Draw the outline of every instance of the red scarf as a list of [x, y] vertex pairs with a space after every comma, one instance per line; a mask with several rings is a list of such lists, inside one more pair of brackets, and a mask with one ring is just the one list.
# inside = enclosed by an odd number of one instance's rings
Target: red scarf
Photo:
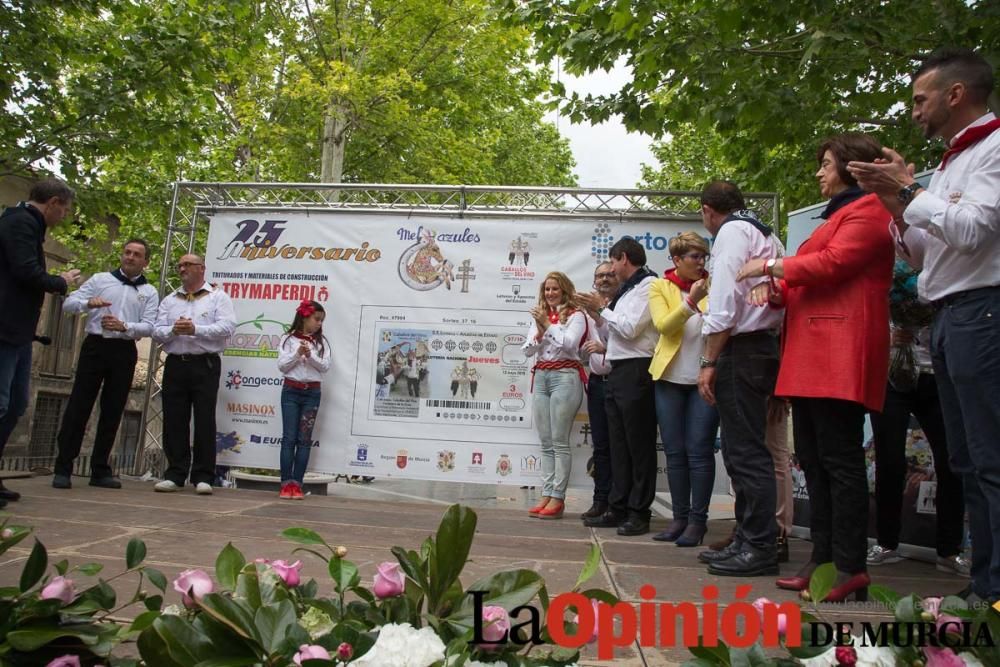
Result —
[[[549, 322], [553, 325], [557, 325], [560, 323], [560, 319], [558, 309], [549, 309], [547, 310]], [[567, 310], [567, 319], [576, 311], [574, 310]]]
[[966, 130], [956, 139], [948, 150], [943, 155], [941, 164], [939, 170], [944, 171], [950, 158], [982, 140], [998, 129], [1000, 129], [1000, 118], [996, 118], [984, 124], [971, 127]]
[[[664, 279], [674, 283], [684, 292], [690, 292], [691, 288], [696, 281], [684, 279], [677, 275], [675, 267], [674, 269], [669, 269], [664, 272]], [[703, 271], [702, 279], [708, 279], [708, 271]]]

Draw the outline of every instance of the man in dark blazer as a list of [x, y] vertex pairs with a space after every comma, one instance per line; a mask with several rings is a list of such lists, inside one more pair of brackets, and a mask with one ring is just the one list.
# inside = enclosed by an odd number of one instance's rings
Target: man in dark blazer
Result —
[[[19, 419], [27, 409], [32, 350], [31, 346], [40, 315], [45, 293], [65, 294], [69, 286], [79, 282], [80, 271], [73, 268], [57, 276], [47, 272], [43, 245], [47, 228], [54, 227], [68, 215], [75, 194], [64, 181], [52, 178], [37, 182], [30, 191], [28, 201], [6, 209], [0, 217], [0, 352], [0, 456]], [[0, 482], [0, 508], [20, 495], [4, 488]]]

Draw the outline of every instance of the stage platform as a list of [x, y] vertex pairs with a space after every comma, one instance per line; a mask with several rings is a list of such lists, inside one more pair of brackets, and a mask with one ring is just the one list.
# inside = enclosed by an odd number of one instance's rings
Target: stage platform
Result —
[[[586, 529], [577, 516], [590, 505], [589, 494], [571, 491], [566, 518], [547, 522], [529, 517], [525, 510], [537, 501], [538, 491], [507, 486], [378, 480], [370, 484], [329, 484], [327, 496], [309, 496], [303, 501], [279, 500], [276, 493], [241, 489], [216, 489], [213, 496], [198, 496], [190, 486], [175, 494], [154, 493], [152, 482], [126, 480], [120, 491], [88, 487], [87, 478], [73, 477], [73, 490], [53, 490], [50, 476], [6, 480], [7, 487], [24, 496], [4, 509], [14, 523], [31, 525], [48, 550], [50, 563], [65, 558], [73, 565], [89, 562], [103, 563], [107, 577], [123, 570], [125, 546], [132, 536], [147, 542], [147, 563], [162, 570], [170, 579], [189, 567], [211, 571], [220, 548], [230, 541], [249, 558], [291, 558], [293, 546], [278, 534], [290, 526], [305, 526], [318, 532], [334, 545], [344, 545], [366, 581], [371, 581], [376, 563], [392, 559], [389, 549], [396, 544], [413, 550], [435, 529], [446, 506], [458, 502], [474, 508], [479, 515], [478, 532], [462, 582], [467, 584], [496, 570], [527, 567], [544, 575], [551, 595], [570, 589], [592, 544], [602, 549], [602, 566], [587, 586], [609, 589], [623, 600], [639, 604], [638, 587], [646, 583], [656, 587], [656, 602], [700, 601], [703, 586], [712, 582], [720, 587], [720, 601], [732, 600], [736, 585], [753, 584], [750, 600], [763, 595], [775, 600], [791, 599], [792, 594], [774, 588], [772, 577], [750, 579], [712, 578], [695, 558], [699, 550], [654, 542], [650, 535], [620, 538], [613, 529]], [[951, 594], [965, 587], [967, 580], [937, 571], [932, 564], [908, 561], [872, 569], [873, 581], [902, 593]], [[593, 647], [585, 648], [581, 665], [656, 666], [678, 664], [691, 656], [685, 648], [652, 649], [635, 646], [620, 650], [614, 663], [597, 661]], [[0, 585], [15, 585], [32, 543], [30, 538], [0, 557]], [[829, 617], [857, 620], [888, 620], [878, 605], [823, 605]], [[792, 539], [791, 562], [782, 566], [782, 573], [793, 573], [808, 559], [810, 543]], [[303, 553], [304, 576], [317, 578], [323, 588], [329, 580], [322, 562]], [[706, 543], [726, 536], [733, 525], [731, 518], [712, 518]], [[731, 517], [731, 499], [717, 495], [712, 516]], [[122, 596], [131, 596], [135, 581], [116, 581]], [[663, 530], [667, 519], [655, 517], [652, 531]], [[171, 591], [166, 603], [178, 603], [178, 596]], [[77, 590], [90, 584], [81, 579]]]

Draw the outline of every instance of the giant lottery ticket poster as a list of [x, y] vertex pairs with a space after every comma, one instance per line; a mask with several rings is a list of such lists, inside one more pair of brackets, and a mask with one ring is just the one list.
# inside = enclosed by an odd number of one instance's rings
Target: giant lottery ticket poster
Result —
[[[328, 312], [323, 331], [333, 356], [315, 428], [310, 470], [427, 479], [535, 484], [540, 474], [538, 438], [532, 421], [531, 361], [521, 352], [541, 284], [548, 271], [564, 271], [580, 290], [590, 291], [594, 268], [617, 239], [631, 235], [646, 246], [649, 267], [660, 273], [671, 264], [666, 249], [669, 238], [682, 230], [702, 231], [695, 223], [622, 223], [618, 221], [425, 217], [282, 211], [216, 214], [212, 216], [206, 258], [208, 280], [226, 290], [234, 302], [239, 326], [225, 349], [217, 415], [219, 464], [277, 468], [282, 431], [280, 401], [282, 377], [277, 368], [277, 353], [300, 299], [315, 299]], [[574, 484], [586, 486], [590, 441], [584, 401], [572, 432]]]

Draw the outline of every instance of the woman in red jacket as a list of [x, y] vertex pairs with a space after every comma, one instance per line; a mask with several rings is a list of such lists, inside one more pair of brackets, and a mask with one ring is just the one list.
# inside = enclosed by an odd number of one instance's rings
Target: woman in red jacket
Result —
[[774, 395], [792, 399], [795, 451], [804, 472], [810, 499], [811, 559], [796, 576], [777, 580], [780, 588], [804, 591], [817, 565], [833, 561], [839, 578], [825, 601], [843, 601], [852, 595], [859, 600], [866, 599], [869, 579], [866, 569], [868, 496], [863, 444], [863, 424], [866, 410], [882, 411], [888, 368], [889, 326], [888, 294], [892, 279], [894, 247], [888, 226], [892, 217], [875, 195], [863, 192], [845, 168], [850, 160], [874, 161], [882, 156], [880, 144], [863, 134], [842, 134], [825, 141], [817, 151], [819, 183], [822, 195], [831, 199], [821, 215], [825, 220], [791, 257], [774, 260], [750, 260], [737, 278], [769, 277], [752, 291], [749, 298], [755, 305], [784, 304], [786, 309], [781, 364]]

